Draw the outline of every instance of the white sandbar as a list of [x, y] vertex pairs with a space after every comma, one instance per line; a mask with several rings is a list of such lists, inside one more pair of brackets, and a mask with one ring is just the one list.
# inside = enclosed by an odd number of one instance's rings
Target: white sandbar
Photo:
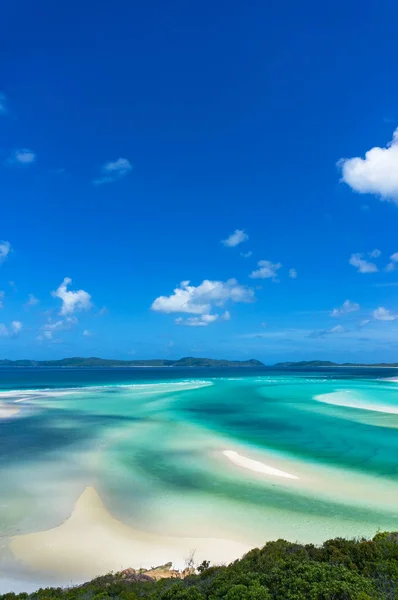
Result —
[[229, 562], [239, 557], [250, 549], [249, 544], [226, 539], [214, 538], [181, 538], [161, 535], [137, 530], [120, 522], [108, 512], [94, 487], [87, 487], [76, 503], [71, 516], [60, 526], [44, 531], [16, 536], [11, 539], [10, 548], [16, 559], [37, 573], [47, 573], [74, 582], [85, 580], [112, 571], [118, 571], [129, 567], [136, 568], [148, 568], [171, 561], [178, 568], [183, 568], [186, 557], [195, 549], [195, 559], [199, 563], [206, 559], [214, 563]]
[[255, 472], [271, 476], [275, 476], [290, 479], [300, 479], [296, 476], [291, 474], [272, 467], [262, 462], [247, 458], [241, 455], [234, 451], [224, 450], [226, 451], [221, 452], [232, 462], [238, 466]]
[[333, 392], [331, 393], [315, 395], [314, 399], [320, 402], [331, 405], [355, 409], [365, 410], [375, 412], [379, 412], [389, 414], [398, 414], [398, 405], [394, 406], [394, 405], [368, 402], [345, 392]]

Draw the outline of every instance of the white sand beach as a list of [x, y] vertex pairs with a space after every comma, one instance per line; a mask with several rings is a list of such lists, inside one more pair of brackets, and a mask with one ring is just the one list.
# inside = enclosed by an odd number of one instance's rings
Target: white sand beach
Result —
[[52, 529], [13, 537], [10, 542], [10, 549], [17, 560], [25, 567], [37, 573], [50, 573], [61, 580], [77, 582], [111, 571], [116, 571], [130, 567], [137, 568], [148, 568], [171, 561], [176, 568], [183, 568], [187, 557], [195, 550], [195, 560], [199, 563], [205, 559], [215, 563], [227, 563], [241, 556], [250, 549], [250, 545], [239, 541], [213, 538], [182, 538], [158, 535], [137, 530], [124, 524], [111, 515], [104, 505], [95, 488], [87, 487], [77, 501], [70, 517], [62, 524]]
[[247, 458], [239, 454], [235, 451], [228, 450], [224, 450], [223, 455], [227, 457], [231, 462], [240, 467], [259, 473], [266, 475], [271, 476], [281, 477], [289, 479], [299, 479], [298, 477], [289, 473], [280, 470], [270, 466], [262, 462]]
[[[214, 454], [219, 471], [219, 477], [227, 473], [231, 477], [249, 480], [266, 485], [277, 486], [292, 493], [310, 497], [322, 498], [328, 501], [346, 503], [374, 509], [378, 508], [389, 511], [395, 511], [398, 488], [396, 481], [387, 477], [378, 477], [376, 486], [375, 480], [371, 475], [343, 469], [313, 461], [306, 461], [293, 456], [272, 451], [268, 452], [264, 449], [258, 451], [240, 446], [236, 446], [236, 450], [220, 450], [218, 454]], [[286, 530], [282, 534], [288, 538], [290, 533]]]

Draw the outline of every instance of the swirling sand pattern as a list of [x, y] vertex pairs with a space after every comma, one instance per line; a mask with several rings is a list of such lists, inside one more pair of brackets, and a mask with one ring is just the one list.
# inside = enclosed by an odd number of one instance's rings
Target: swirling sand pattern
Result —
[[[0, 421], [0, 501], [3, 531], [11, 540], [2, 558], [9, 577], [41, 583], [74, 583], [107, 570], [130, 566], [137, 567], [172, 560], [180, 567], [194, 545], [201, 556], [221, 562], [238, 556], [243, 550], [277, 537], [315, 543], [336, 535], [373, 535], [377, 529], [398, 529], [396, 502], [398, 495], [398, 440], [395, 429], [398, 424], [398, 383], [368, 378], [326, 373], [301, 375], [288, 373], [253, 373], [216, 374], [208, 370], [178, 379], [159, 373], [123, 373], [77, 381], [81, 375], [60, 373], [58, 387], [43, 374], [39, 384], [26, 376], [23, 389], [4, 385], [0, 396], [1, 406], [6, 417]], [[84, 500], [87, 487], [95, 500], [93, 512]], [[87, 552], [87, 538], [91, 539], [92, 552]]]

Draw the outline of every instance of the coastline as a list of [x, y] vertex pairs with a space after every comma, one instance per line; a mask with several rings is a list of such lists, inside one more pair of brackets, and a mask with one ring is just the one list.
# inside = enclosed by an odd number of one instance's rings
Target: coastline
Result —
[[[381, 385], [383, 373], [344, 375], [304, 376], [296, 371], [261, 372], [259, 377], [234, 377], [220, 372], [213, 377], [210, 369], [181, 374], [178, 380], [161, 375], [132, 374], [80, 376], [65, 374], [59, 369], [56, 375], [27, 375], [24, 381], [14, 374], [9, 378], [30, 389], [0, 391], [0, 403], [15, 416], [19, 406], [23, 417], [34, 415], [32, 420], [4, 425], [3, 447], [13, 460], [4, 463], [1, 473], [4, 483], [1, 498], [8, 530], [18, 534], [10, 539], [7, 568], [9, 578], [55, 585], [77, 584], [112, 570], [148, 568], [171, 561], [179, 571], [194, 548], [196, 563], [209, 559], [214, 565], [232, 561], [250, 549], [281, 538], [294, 542], [318, 544], [329, 538], [374, 535], [378, 529], [397, 529], [396, 502], [398, 483], [387, 475], [396, 471], [387, 451], [397, 448], [393, 434], [378, 429], [395, 427], [394, 423], [360, 407], [346, 407], [317, 401], [317, 392], [329, 393], [350, 390], [369, 391], [382, 406], [383, 397], [395, 396], [396, 385]], [[353, 461], [349, 452], [363, 447], [361, 426], [368, 426], [365, 451]], [[28, 462], [24, 446], [27, 431], [32, 434], [32, 454]], [[298, 436], [294, 447], [278, 448], [279, 441], [289, 442], [292, 433]], [[300, 455], [296, 448], [309, 449], [308, 457]]]
[[209, 560], [213, 563], [231, 562], [251, 549], [251, 545], [242, 541], [219, 538], [189, 538], [165, 536], [139, 530], [124, 524], [108, 512], [95, 488], [89, 485], [77, 500], [70, 516], [61, 524], [54, 528], [38, 532], [18, 535], [11, 538], [9, 547], [16, 560], [39, 579], [49, 575], [59, 581], [78, 583], [88, 578], [97, 576], [110, 571], [119, 571], [130, 567], [150, 569], [155, 564], [164, 564], [169, 561], [180, 571], [184, 568], [187, 557], [194, 551], [196, 561]]

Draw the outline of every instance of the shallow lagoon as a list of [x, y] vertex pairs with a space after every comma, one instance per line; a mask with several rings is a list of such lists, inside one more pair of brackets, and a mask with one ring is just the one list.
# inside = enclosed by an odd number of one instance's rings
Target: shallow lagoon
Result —
[[[329, 369], [310, 372], [237, 369], [1, 369], [0, 378], [0, 474], [0, 525], [4, 539], [1, 560], [3, 582], [0, 592], [11, 587], [17, 579], [23, 588], [29, 585], [77, 582], [113, 568], [149, 566], [170, 560], [182, 567], [189, 552], [196, 549], [198, 559], [208, 558], [220, 562], [231, 560], [246, 549], [277, 537], [316, 543], [333, 536], [371, 536], [379, 529], [398, 529], [398, 433], [398, 383], [384, 380], [398, 371], [385, 369]], [[80, 526], [60, 529], [73, 512]], [[85, 503], [87, 489], [95, 490], [96, 497]], [[85, 545], [89, 538], [93, 543], [91, 552]], [[92, 555], [79, 561], [79, 553]]]

